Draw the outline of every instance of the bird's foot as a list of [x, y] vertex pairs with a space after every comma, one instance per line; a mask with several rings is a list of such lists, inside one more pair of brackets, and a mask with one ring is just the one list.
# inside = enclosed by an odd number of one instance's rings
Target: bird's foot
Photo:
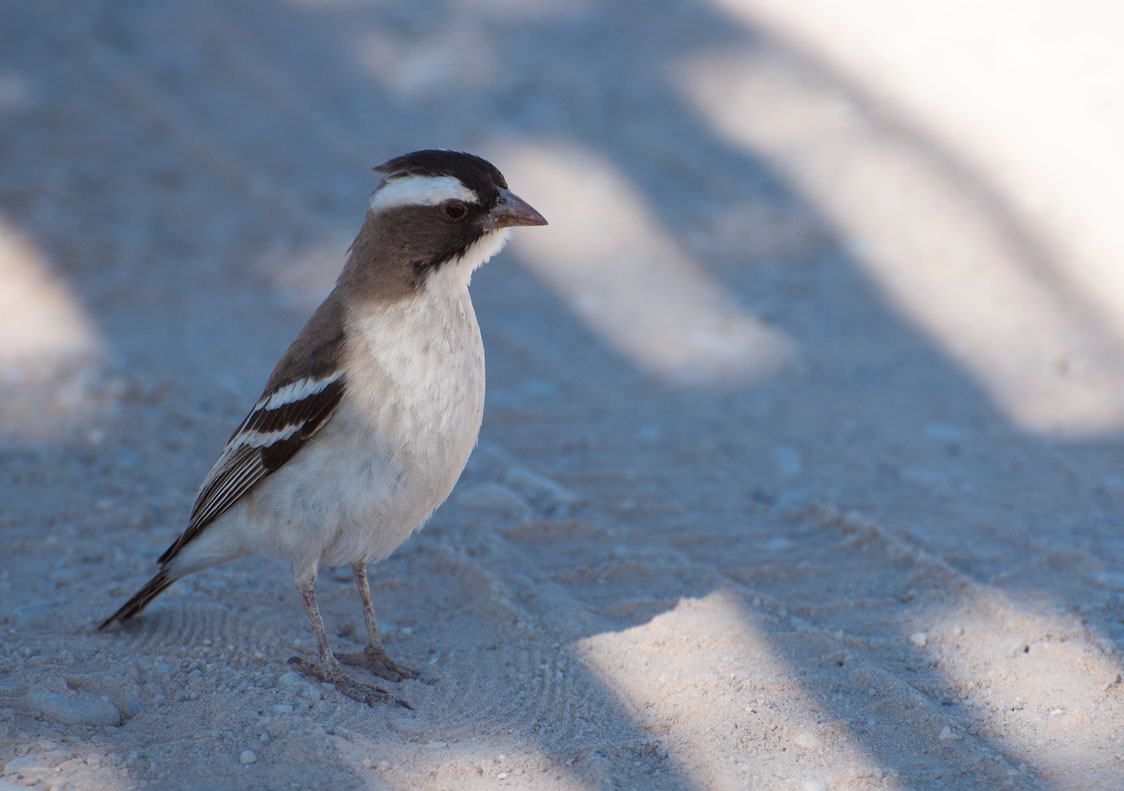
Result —
[[341, 653], [336, 655], [341, 662], [351, 665], [364, 667], [375, 675], [393, 682], [398, 682], [409, 679], [424, 680], [420, 672], [412, 668], [398, 664], [388, 656], [384, 648], [380, 645], [372, 645], [368, 644], [362, 653]]
[[287, 663], [300, 673], [334, 685], [345, 696], [373, 707], [377, 704], [392, 704], [413, 710], [412, 706], [406, 701], [392, 695], [386, 690], [376, 686], [364, 684], [353, 679], [346, 675], [338, 664], [323, 665], [314, 663], [301, 657], [293, 656]]

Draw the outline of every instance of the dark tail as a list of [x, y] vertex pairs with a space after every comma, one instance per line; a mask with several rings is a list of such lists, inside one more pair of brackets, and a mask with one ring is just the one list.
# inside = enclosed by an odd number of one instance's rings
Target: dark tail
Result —
[[132, 597], [117, 611], [98, 626], [98, 631], [103, 630], [115, 622], [126, 622], [138, 614], [155, 598], [172, 584], [175, 580], [166, 569], [162, 569], [152, 578]]

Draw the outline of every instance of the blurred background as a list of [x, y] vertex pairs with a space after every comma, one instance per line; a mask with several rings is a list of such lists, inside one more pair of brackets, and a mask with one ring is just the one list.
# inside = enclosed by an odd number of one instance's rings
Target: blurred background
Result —
[[[444, 586], [449, 563], [472, 565], [544, 631], [524, 636], [530, 651], [559, 651], [568, 681], [542, 680], [540, 704], [497, 709], [463, 732], [448, 723], [471, 714], [433, 692], [434, 720], [407, 736], [351, 722], [349, 742], [373, 750], [402, 739], [393, 773], [339, 761], [333, 771], [375, 787], [489, 787], [495, 767], [467, 772], [499, 737], [529, 787], [1049, 788], [1120, 787], [1124, 573], [1122, 441], [1124, 425], [1124, 6], [1111, 0], [947, 2], [460, 0], [270, 0], [6, 4], [0, 16], [0, 404], [4, 503], [0, 589], [16, 602], [9, 641], [55, 640], [112, 609], [181, 527], [199, 480], [305, 318], [331, 288], [376, 182], [370, 167], [424, 146], [463, 149], [488, 157], [551, 225], [523, 232], [472, 283], [489, 359], [489, 394], [481, 448], [453, 504], [387, 568], [405, 575], [391, 622], [445, 610], [417, 590]], [[269, 602], [287, 631], [305, 629], [282, 569]], [[39, 647], [8, 678], [49, 677], [60, 658]], [[10, 740], [34, 754], [41, 727], [12, 713]], [[463, 683], [492, 699], [500, 682], [467, 665]], [[416, 746], [428, 739], [468, 747], [439, 759]], [[418, 644], [472, 651], [437, 629]], [[126, 735], [90, 737], [102, 752], [124, 751]], [[581, 718], [557, 701], [595, 700]], [[144, 762], [121, 777], [160, 780]], [[544, 732], [543, 719], [574, 725]]]

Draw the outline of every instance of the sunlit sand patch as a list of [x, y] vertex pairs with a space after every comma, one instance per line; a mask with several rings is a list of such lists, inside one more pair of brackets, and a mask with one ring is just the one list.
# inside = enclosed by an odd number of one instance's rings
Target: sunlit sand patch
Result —
[[551, 225], [536, 234], [520, 234], [511, 244], [523, 263], [555, 290], [575, 313], [613, 349], [646, 370], [675, 383], [702, 383], [751, 380], [776, 374], [792, 363], [797, 350], [785, 333], [764, 323], [745, 308], [671, 238], [639, 194], [608, 160], [567, 145], [505, 145], [504, 166], [510, 182], [547, 217]]
[[1112, 340], [1084, 307], [1043, 279], [1020, 247], [988, 213], [986, 204], [956, 181], [912, 143], [873, 123], [829, 86], [810, 75], [776, 67], [771, 61], [740, 52], [709, 55], [683, 63], [679, 75], [681, 94], [733, 144], [769, 158], [835, 226], [848, 241], [853, 259], [890, 304], [971, 373], [1015, 424], [1036, 432], [1074, 436], [1095, 435], [1124, 428], [1124, 370], [1112, 352]]
[[720, 590], [700, 598], [682, 599], [675, 608], [631, 629], [599, 634], [579, 641], [575, 647], [579, 655], [620, 699], [638, 725], [650, 732], [701, 789], [734, 789], [764, 787], [849, 787], [860, 778], [878, 779], [861, 787], [888, 789], [901, 787], [893, 772], [888, 773], [867, 752], [846, 723], [838, 720], [797, 678], [802, 675], [785, 660], [775, 646], [776, 635], [754, 627], [755, 615], [746, 609], [735, 593]]
[[45, 257], [30, 239], [0, 219], [0, 272], [4, 285], [0, 292], [0, 365], [5, 368], [38, 369], [56, 364], [62, 360], [96, 351], [100, 346], [98, 335], [67, 285], [53, 274]]
[[1124, 203], [1124, 159], [1118, 154], [1124, 134], [1124, 61], [1119, 44], [1124, 32], [1124, 4], [1103, 0], [997, 0], [986, 4], [965, 0], [936, 3], [904, 3], [893, 0], [871, 0], [858, 4], [819, 0], [791, 4], [766, 0], [711, 0], [713, 5], [754, 32], [793, 46], [911, 128], [923, 130], [925, 142], [951, 155], [972, 180], [1004, 204], [1004, 212], [1047, 253], [1040, 264], [1082, 297], [1087, 310], [1124, 342], [1124, 223], [1120, 223], [1120, 208]]
[[989, 589], [977, 589], [972, 599], [951, 610], [933, 612], [911, 639], [923, 648], [946, 681], [946, 688], [971, 711], [975, 729], [987, 738], [1005, 745], [1012, 759], [1026, 764], [1052, 788], [1065, 789], [1121, 787], [1124, 782], [1124, 764], [1119, 760], [1119, 730], [1096, 727], [1099, 722], [1124, 722], [1124, 690], [1119, 662], [1071, 614], [1020, 605]]
[[[418, 776], [428, 776], [436, 786], [470, 791], [508, 785], [518, 788], [532, 788], [547, 791], [570, 791], [591, 787], [582, 782], [582, 768], [578, 761], [567, 764], [552, 758], [517, 738], [499, 739], [483, 736], [470, 742], [447, 743], [443, 741], [399, 744], [389, 748], [385, 736], [375, 739], [353, 732], [337, 738], [336, 743], [342, 757], [354, 764], [357, 774], [368, 775], [375, 773], [385, 788], [410, 789]], [[397, 730], [392, 718], [391, 730]]]

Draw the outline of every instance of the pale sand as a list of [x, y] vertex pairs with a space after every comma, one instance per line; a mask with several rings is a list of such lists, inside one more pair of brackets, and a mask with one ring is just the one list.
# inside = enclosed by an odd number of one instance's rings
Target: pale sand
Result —
[[[182, 2], [174, 3], [21, 3], [0, 13], [0, 495], [0, 776], [17, 786], [78, 790], [177, 789], [1116, 789], [1124, 787], [1123, 467], [1124, 190], [1124, 22], [1112, 3], [1021, 2], [914, 4], [717, 0], [711, 4], [484, 2]], [[401, 151], [439, 144], [489, 156], [552, 225], [524, 232], [472, 287], [489, 357], [489, 399], [481, 444], [448, 507], [370, 576], [390, 652], [434, 679], [390, 686], [417, 709], [368, 708], [287, 674], [286, 658], [314, 648], [288, 568], [255, 558], [180, 582], [127, 630], [95, 635], [92, 628], [139, 586], [183, 525], [198, 483], [283, 349], [335, 277], [375, 181], [367, 168]], [[363, 619], [347, 573], [325, 568], [317, 588], [336, 647], [358, 649]]]

